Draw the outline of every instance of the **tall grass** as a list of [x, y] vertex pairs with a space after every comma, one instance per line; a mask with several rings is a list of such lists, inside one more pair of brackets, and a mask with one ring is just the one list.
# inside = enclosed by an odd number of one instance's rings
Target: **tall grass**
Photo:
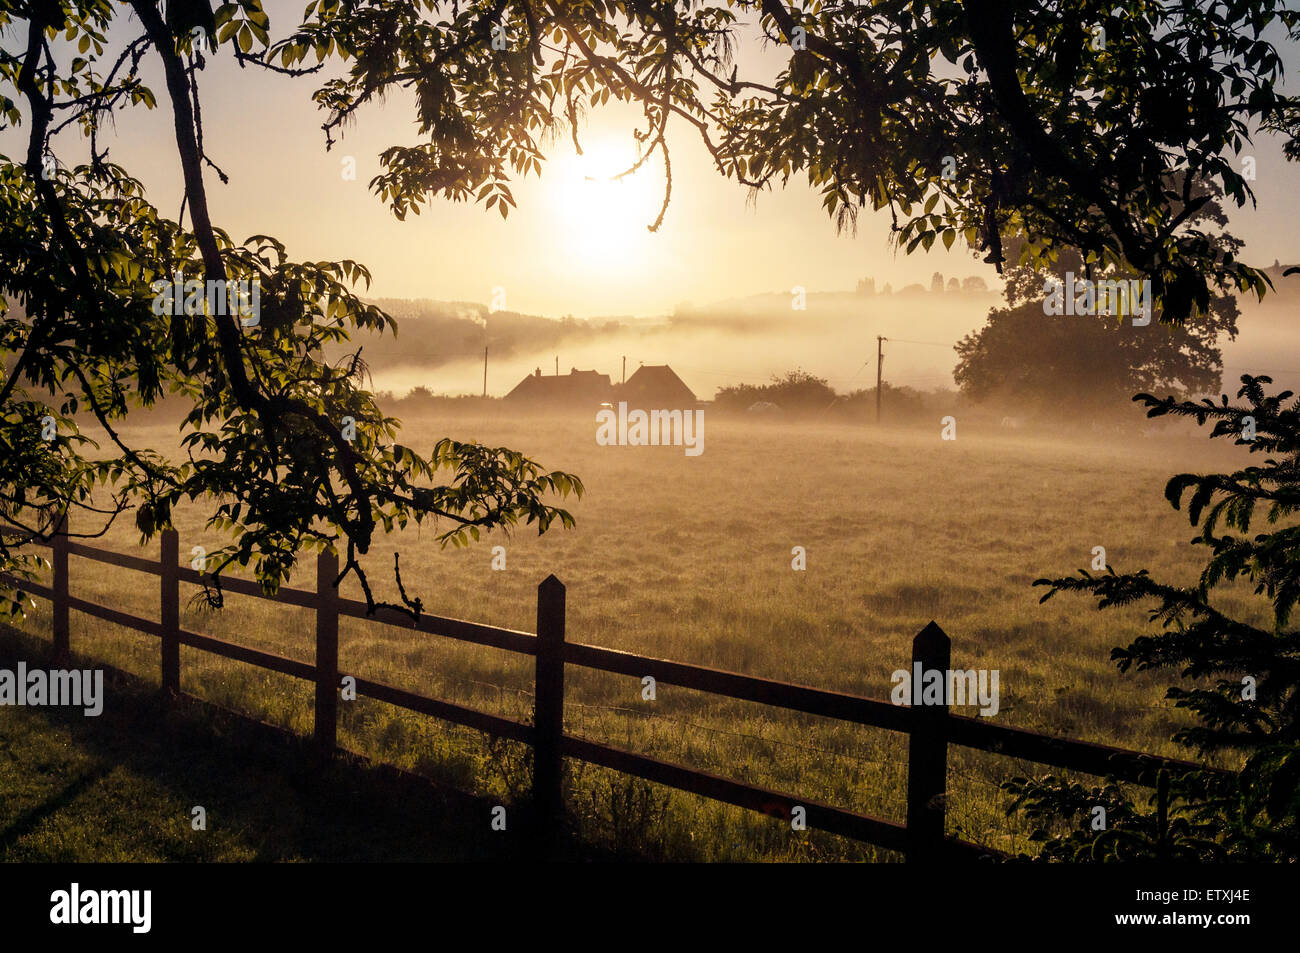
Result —
[[[391, 551], [401, 550], [404, 583], [429, 612], [531, 631], [535, 626], [536, 584], [552, 572], [568, 587], [568, 639], [868, 696], [889, 697], [891, 672], [909, 665], [911, 638], [932, 618], [951, 635], [954, 667], [999, 669], [1002, 696], [995, 722], [1184, 757], [1167, 739], [1183, 717], [1162, 699], [1165, 678], [1154, 674], [1117, 675], [1107, 655], [1147, 625], [1141, 611], [1099, 613], [1085, 602], [1059, 598], [1041, 606], [1031, 580], [1088, 566], [1098, 545], [1116, 569], [1147, 568], [1162, 578], [1193, 580], [1199, 564], [1191, 529], [1163, 500], [1163, 483], [1174, 471], [1225, 466], [1232, 451], [1200, 439], [1123, 437], [1114, 443], [1066, 441], [1047, 433], [1009, 435], [960, 423], [957, 441], [940, 441], [940, 425], [900, 428], [758, 423], [706, 414], [703, 455], [688, 459], [678, 447], [597, 447], [594, 419], [510, 419], [498, 414], [408, 418], [404, 440], [418, 447], [445, 435], [511, 447], [583, 478], [589, 493], [573, 506], [575, 530], [491, 538], [467, 550], [442, 550], [429, 527], [381, 540], [368, 561], [381, 598], [394, 596]], [[858, 811], [901, 821], [906, 781], [904, 737], [662, 685], [654, 701], [643, 700], [640, 680], [569, 668], [566, 729], [582, 736]], [[687, 859], [889, 859], [890, 854], [821, 832], [796, 833], [780, 822], [589, 767], [571, 767], [571, 821], [581, 836], [614, 846], [633, 837], [662, 856]], [[341, 670], [523, 720], [531, 716], [532, 660], [362, 620], [341, 620]], [[344, 746], [486, 795], [510, 799], [527, 780], [526, 751], [365, 699], [341, 707], [340, 740]], [[310, 731], [311, 685], [182, 648], [183, 689], [303, 733]], [[1005, 815], [999, 780], [1043, 768], [954, 748], [949, 780], [949, 831], [1004, 850], [1026, 849], [1027, 824]], [[246, 597], [230, 596], [220, 612], [183, 605], [182, 627], [302, 659], [313, 658], [311, 613]], [[157, 617], [156, 580], [73, 557], [72, 594], [144, 616]], [[72, 637], [78, 649], [156, 680], [159, 648], [153, 640], [74, 613]], [[205, 513], [191, 507], [176, 514], [183, 558], [198, 544], [211, 551], [223, 541], [203, 528]], [[131, 438], [161, 450], [175, 445], [176, 433], [160, 425], [141, 427]], [[135, 552], [135, 531], [124, 522], [100, 544]], [[290, 584], [311, 589], [315, 567], [303, 562]], [[506, 546], [507, 570], [492, 571], [490, 548]], [[807, 571], [790, 568], [794, 546], [807, 549]], [[49, 620], [43, 604], [28, 625], [41, 632]], [[1246, 592], [1233, 592], [1231, 610], [1245, 612]], [[349, 579], [343, 594], [361, 598]]]

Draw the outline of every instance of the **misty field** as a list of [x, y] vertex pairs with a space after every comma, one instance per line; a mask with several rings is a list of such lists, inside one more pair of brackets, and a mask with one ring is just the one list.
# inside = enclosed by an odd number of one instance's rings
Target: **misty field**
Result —
[[[906, 428], [751, 422], [706, 414], [703, 455], [688, 458], [680, 447], [600, 447], [589, 420], [512, 419], [502, 414], [405, 418], [405, 441], [423, 450], [443, 435], [512, 447], [585, 480], [586, 496], [569, 504], [577, 529], [488, 537], [466, 550], [440, 549], [429, 526], [377, 545], [368, 562], [378, 598], [395, 599], [391, 551], [399, 548], [405, 585], [432, 613], [532, 631], [538, 582], [552, 572], [567, 585], [569, 640], [887, 699], [892, 671], [909, 666], [911, 638], [932, 618], [950, 635], [954, 668], [999, 669], [1002, 701], [994, 722], [1185, 758], [1167, 739], [1183, 716], [1161, 697], [1174, 673], [1118, 675], [1108, 653], [1147, 627], [1143, 610], [1098, 612], [1091, 601], [1061, 595], [1042, 606], [1031, 580], [1088, 566], [1098, 545], [1116, 570], [1147, 568], [1159, 579], [1194, 582], [1203, 551], [1187, 544], [1195, 531], [1163, 499], [1164, 483], [1175, 471], [1221, 469], [1247, 456], [1186, 423], [1165, 438], [1123, 434], [1083, 441], [959, 425], [957, 441], [941, 441], [940, 425]], [[568, 668], [567, 731], [678, 763], [898, 821], [905, 808], [905, 737], [661, 685], [655, 701], [642, 701], [640, 680]], [[669, 859], [896, 859], [892, 854], [821, 832], [793, 833], [787, 824], [571, 762], [570, 815], [581, 836], [616, 850]], [[520, 719], [531, 717], [532, 659], [364, 621], [343, 619], [340, 640], [340, 670]], [[341, 705], [340, 744], [478, 793], [510, 800], [527, 791], [526, 749], [364, 699]], [[311, 685], [181, 648], [182, 686], [187, 692], [306, 734], [311, 731]], [[1044, 768], [953, 747], [949, 783], [949, 833], [1005, 850], [1028, 849], [1026, 821], [1005, 815], [999, 780]], [[198, 588], [183, 587], [182, 627], [309, 661], [313, 652], [312, 618], [307, 611], [230, 594], [219, 612], [184, 603]], [[72, 594], [150, 618], [158, 617], [156, 579], [72, 557]], [[73, 650], [157, 681], [157, 641], [73, 612]], [[203, 528], [203, 513], [186, 510], [178, 518], [183, 558], [197, 545], [214, 551], [223, 541]], [[175, 428], [158, 424], [134, 429], [135, 441], [162, 449], [176, 445]], [[128, 516], [98, 545], [135, 552], [137, 536]], [[49, 609], [40, 599], [27, 628], [48, 633]], [[314, 586], [314, 559], [298, 567], [290, 586]], [[491, 546], [506, 546], [506, 571], [493, 571]], [[806, 549], [807, 571], [791, 569], [794, 546]], [[350, 579], [344, 594], [362, 597]]]

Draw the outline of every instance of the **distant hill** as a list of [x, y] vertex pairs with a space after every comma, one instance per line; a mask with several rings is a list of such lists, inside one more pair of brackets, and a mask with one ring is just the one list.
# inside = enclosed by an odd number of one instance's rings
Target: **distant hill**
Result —
[[800, 299], [792, 292], [761, 294], [726, 300], [699, 307], [689, 306], [679, 307], [670, 318], [674, 327], [711, 327], [734, 332], [769, 332], [781, 327], [797, 328], [819, 323], [833, 323], [856, 317], [908, 320], [922, 314], [925, 324], [938, 315], [960, 316], [953, 328], [944, 327], [944, 331], [964, 330], [969, 324], [968, 315], [978, 315], [981, 322], [989, 307], [1001, 300], [1000, 292], [986, 287], [981, 279], [979, 288], [932, 291], [919, 284], [910, 284], [895, 292], [887, 284], [878, 292], [869, 280], [860, 283], [857, 291], [829, 292], [806, 291]]
[[372, 367], [436, 367], [481, 356], [486, 344], [495, 359], [550, 349], [562, 342], [584, 341], [627, 331], [633, 319], [607, 318], [584, 320], [567, 316], [558, 319], [509, 311], [491, 312], [483, 304], [467, 302], [445, 302], [426, 299], [373, 299], [373, 303], [398, 320], [398, 335], [360, 335], [351, 347], [336, 349], [335, 357], [351, 352], [358, 343], [363, 346], [363, 359]]
[[[558, 318], [508, 311], [490, 313], [485, 303], [385, 298], [372, 301], [398, 320], [398, 335], [361, 334], [347, 347], [331, 348], [330, 359], [338, 360], [361, 346], [364, 363], [386, 379], [376, 384], [403, 393], [419, 383], [445, 393], [477, 393], [481, 387], [483, 346], [490, 347], [490, 393], [504, 394], [537, 365], [552, 373], [555, 355], [560, 354], [564, 370], [595, 368], [616, 378], [624, 370], [620, 361], [683, 364], [688, 384], [707, 394], [720, 385], [786, 371], [796, 363], [848, 378], [862, 361], [874, 359], [877, 334], [896, 341], [888, 367], [902, 383], [949, 384], [953, 343], [985, 323], [989, 309], [1004, 304], [1000, 291], [979, 288], [975, 280], [949, 277], [939, 286], [908, 285], [896, 291], [864, 278], [852, 292], [806, 292], [798, 309], [790, 291], [760, 294], [700, 306], [682, 305], [665, 318], [601, 317], [593, 319]], [[1241, 296], [1238, 341], [1225, 344], [1225, 385], [1245, 371], [1269, 373], [1300, 383], [1300, 275], [1284, 276], [1287, 265], [1278, 261], [1264, 269], [1276, 289], [1260, 304], [1251, 296]], [[11, 315], [22, 316], [22, 307], [10, 302]]]

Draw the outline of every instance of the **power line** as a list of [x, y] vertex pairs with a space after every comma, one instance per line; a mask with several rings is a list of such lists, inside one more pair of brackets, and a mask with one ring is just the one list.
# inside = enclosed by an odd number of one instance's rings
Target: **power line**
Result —
[[956, 346], [951, 342], [916, 341], [896, 338], [886, 338], [891, 342], [922, 345], [937, 346], [948, 348]]

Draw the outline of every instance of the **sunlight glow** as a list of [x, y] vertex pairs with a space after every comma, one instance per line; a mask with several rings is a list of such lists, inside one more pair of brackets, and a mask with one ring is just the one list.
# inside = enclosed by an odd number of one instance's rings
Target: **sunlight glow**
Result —
[[647, 229], [656, 220], [663, 197], [663, 174], [655, 156], [634, 173], [614, 181], [613, 177], [633, 166], [637, 157], [633, 148], [620, 146], [606, 139], [584, 143], [584, 155], [570, 153], [554, 158], [542, 176], [547, 183], [557, 242], [568, 258], [575, 273], [594, 268], [604, 272], [636, 268], [654, 236]]

